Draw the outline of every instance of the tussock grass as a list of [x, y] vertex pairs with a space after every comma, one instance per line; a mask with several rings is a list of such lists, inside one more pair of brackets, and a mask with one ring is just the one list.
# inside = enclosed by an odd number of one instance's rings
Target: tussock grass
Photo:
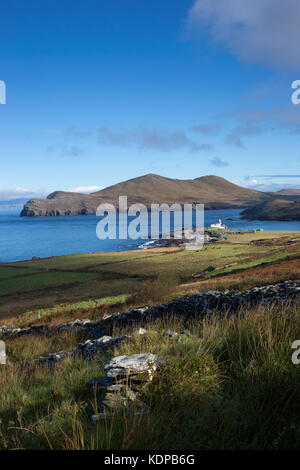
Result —
[[[55, 338], [43, 337], [19, 338], [8, 342], [10, 364], [1, 367], [0, 382], [0, 448], [51, 449], [285, 449], [299, 449], [300, 435], [300, 391], [299, 368], [291, 362], [291, 343], [300, 337], [300, 308], [290, 306], [280, 307], [275, 305], [271, 308], [258, 307], [246, 313], [241, 311], [233, 318], [209, 318], [191, 321], [187, 326], [174, 316], [147, 325], [148, 334], [144, 336], [134, 334], [131, 340], [120, 345], [118, 349], [91, 361], [65, 359], [54, 371], [38, 366], [24, 366], [27, 360], [42, 353], [71, 348], [79, 338], [71, 334], [59, 335]], [[110, 420], [96, 424], [91, 423], [91, 414], [98, 412], [104, 392], [87, 390], [84, 384], [92, 378], [103, 375], [103, 366], [112, 356], [150, 351], [161, 355], [165, 360], [162, 370], [155, 377], [151, 385], [143, 391], [142, 399], [150, 409], [150, 414], [142, 416], [117, 414]], [[192, 334], [170, 340], [164, 333], [168, 327], [179, 333], [187, 327]], [[114, 332], [129, 332], [128, 328]]]
[[46, 335], [27, 336], [11, 337], [8, 336], [5, 340], [9, 363], [20, 364], [26, 365], [26, 362], [33, 360], [38, 356], [46, 355], [63, 350], [68, 351], [72, 351], [76, 347], [78, 343], [86, 339], [82, 333], [70, 330], [67, 330], [61, 333], [57, 333]]
[[156, 279], [152, 280], [147, 280], [140, 283], [135, 292], [128, 300], [132, 305], [142, 305], [146, 304], [151, 305], [157, 303], [161, 303], [170, 300], [176, 296], [178, 290], [179, 282], [179, 278], [174, 274], [160, 274]]

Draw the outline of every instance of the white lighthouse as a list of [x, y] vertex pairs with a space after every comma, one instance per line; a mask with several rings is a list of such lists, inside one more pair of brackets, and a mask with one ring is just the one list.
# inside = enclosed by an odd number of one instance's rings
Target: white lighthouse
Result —
[[224, 230], [228, 228], [225, 224], [223, 224], [221, 219], [219, 219], [218, 223], [214, 224], [212, 224], [211, 223], [210, 228], [220, 230]]

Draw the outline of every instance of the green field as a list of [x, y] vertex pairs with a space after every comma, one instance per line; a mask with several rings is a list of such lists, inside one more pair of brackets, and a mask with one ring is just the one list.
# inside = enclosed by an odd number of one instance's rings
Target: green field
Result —
[[12, 268], [0, 266], [0, 279], [4, 278], [7, 279], [7, 278], [19, 276], [31, 274], [38, 272], [42, 271], [39, 269], [21, 268], [15, 267], [10, 267]]
[[[136, 295], [135, 302], [157, 301], [162, 295], [163, 285], [165, 284], [166, 297], [170, 298], [180, 294], [182, 285], [191, 284], [197, 275], [205, 279], [216, 279], [223, 275], [250, 270], [260, 266], [271, 265], [300, 256], [300, 245], [288, 243], [300, 236], [298, 232], [258, 232], [229, 236], [226, 241], [205, 245], [200, 251], [191, 251], [178, 248], [171, 248], [121, 252], [84, 254], [79, 254], [3, 264], [0, 268], [0, 317], [5, 318], [36, 310], [56, 308], [56, 305], [66, 305], [87, 302], [97, 299]], [[60, 312], [66, 314], [66, 310], [60, 307]], [[235, 266], [225, 267], [233, 262]], [[202, 274], [206, 269], [210, 272]]]
[[22, 291], [22, 292], [33, 291], [42, 288], [50, 288], [56, 286], [88, 281], [97, 278], [97, 274], [89, 273], [56, 272], [52, 272], [48, 273], [44, 272], [40, 272], [36, 274], [6, 279], [0, 281], [0, 296], [9, 294], [13, 292]]

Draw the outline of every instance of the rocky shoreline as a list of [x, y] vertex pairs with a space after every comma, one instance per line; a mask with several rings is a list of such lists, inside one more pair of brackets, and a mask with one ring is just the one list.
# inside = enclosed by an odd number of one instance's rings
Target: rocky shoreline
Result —
[[[148, 241], [142, 245], [139, 246], [140, 249], [146, 249], [162, 247], [181, 247], [185, 246], [190, 243], [193, 244], [191, 240], [193, 236], [193, 229], [187, 229], [188, 235], [189, 238], [185, 238], [183, 230], [179, 230], [174, 232], [171, 232], [168, 238], [162, 234], [160, 236], [157, 240]], [[203, 240], [204, 244], [215, 243], [226, 240], [229, 236], [238, 235], [257, 232], [257, 230], [231, 231], [224, 230], [220, 231], [213, 231], [209, 228], [204, 228]]]

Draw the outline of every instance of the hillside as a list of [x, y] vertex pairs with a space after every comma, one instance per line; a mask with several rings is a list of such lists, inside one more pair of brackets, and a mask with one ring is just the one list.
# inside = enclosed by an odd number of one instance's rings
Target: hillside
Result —
[[277, 195], [292, 196], [300, 196], [300, 189], [284, 189], [276, 192]]
[[249, 208], [245, 209], [242, 213], [242, 218], [250, 220], [269, 220], [292, 221], [300, 221], [300, 197], [298, 200], [274, 199], [265, 201], [259, 204]]
[[0, 450], [22, 449], [39, 450], [106, 450], [110, 453], [120, 451], [151, 450], [155, 456], [166, 449], [173, 451], [218, 450], [299, 450], [300, 436], [300, 393], [299, 370], [295, 361], [300, 355], [292, 345], [300, 335], [300, 243], [299, 232], [263, 232], [249, 233], [245, 231], [220, 242], [209, 244], [199, 252], [171, 248], [121, 252], [80, 254], [4, 264], [0, 268], [0, 338], [6, 345], [6, 365], [1, 365], [0, 384]]
[[51, 194], [45, 199], [31, 199], [24, 206], [20, 216], [53, 216], [86, 215], [95, 214], [99, 203], [111, 203], [117, 206], [119, 196], [127, 195], [129, 204], [142, 203], [149, 207], [153, 203], [204, 203], [207, 209], [213, 209], [247, 207], [269, 197], [267, 194], [260, 192], [243, 188], [224, 179], [213, 175], [196, 178], [192, 180], [181, 180], [168, 178], [153, 174], [149, 174], [113, 185], [102, 190], [88, 195], [84, 194], [57, 191]]

